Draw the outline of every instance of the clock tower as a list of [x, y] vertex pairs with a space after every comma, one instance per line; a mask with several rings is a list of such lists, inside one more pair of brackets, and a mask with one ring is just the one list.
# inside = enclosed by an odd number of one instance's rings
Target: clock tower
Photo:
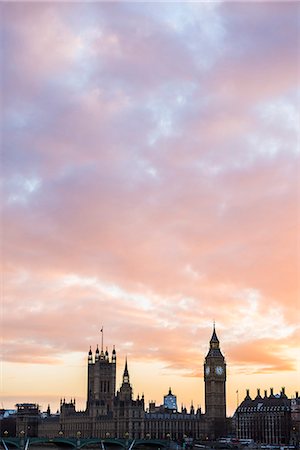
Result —
[[226, 366], [225, 359], [220, 349], [219, 342], [215, 329], [215, 325], [214, 324], [212, 336], [210, 340], [210, 346], [209, 351], [205, 359], [204, 366], [205, 398], [205, 414], [210, 424], [211, 437], [215, 438], [224, 434], [225, 433], [226, 413]]

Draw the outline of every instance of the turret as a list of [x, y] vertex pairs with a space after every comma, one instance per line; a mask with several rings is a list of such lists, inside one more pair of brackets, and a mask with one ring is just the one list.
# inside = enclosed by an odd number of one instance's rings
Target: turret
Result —
[[95, 362], [99, 361], [99, 351], [98, 344], [96, 349], [95, 356]]
[[257, 388], [257, 394], [256, 398], [259, 399], [261, 399], [260, 390], [261, 389]]
[[192, 415], [196, 414], [195, 413], [195, 410], [193, 404], [193, 402], [191, 402], [190, 413]]
[[210, 348], [219, 348], [219, 342], [216, 332], [215, 327], [215, 323], [213, 326], [213, 332], [212, 336], [210, 340]]
[[213, 326], [213, 332], [210, 341], [210, 346], [209, 351], [207, 355], [208, 358], [208, 356], [219, 357], [217, 356], [223, 357], [223, 356], [220, 349], [219, 339], [218, 339], [215, 328], [215, 323]]
[[93, 359], [91, 347], [90, 348], [90, 349], [88, 353], [88, 364], [92, 364], [93, 363]]
[[246, 389], [246, 396], [244, 400], [251, 400], [250, 394], [250, 390], [248, 389]]
[[164, 407], [170, 410], [177, 411], [177, 399], [175, 395], [173, 394], [172, 393], [171, 387], [170, 386], [168, 394], [164, 396]]
[[125, 366], [123, 376], [123, 384], [129, 384], [129, 375], [127, 362], [127, 358], [126, 356]]
[[116, 361], [116, 355], [115, 346], [113, 346], [112, 357], [112, 363], [114, 363], [115, 365]]
[[127, 358], [126, 356], [125, 366], [123, 376], [123, 380], [122, 384], [120, 388], [119, 394], [119, 398], [123, 401], [131, 401], [132, 399], [132, 388], [130, 384], [129, 377], [128, 367], [127, 362]]
[[285, 387], [282, 387], [282, 389], [280, 395], [281, 398], [287, 398], [286, 394], [285, 393]]

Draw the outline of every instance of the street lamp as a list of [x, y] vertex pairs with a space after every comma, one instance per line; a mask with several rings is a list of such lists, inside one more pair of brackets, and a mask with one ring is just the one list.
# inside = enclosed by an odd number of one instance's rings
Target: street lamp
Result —
[[62, 438], [63, 434], [63, 431], [61, 430], [60, 429], [59, 433], [58, 433], [60, 438]]
[[3, 433], [5, 438], [7, 438], [9, 433], [7, 432], [9, 431], [5, 430], [4, 433]]
[[147, 439], [150, 439], [150, 433], [147, 433], [146, 436]]
[[171, 437], [170, 433], [167, 433], [166, 438], [167, 436], [168, 444], [168, 448], [170, 448], [171, 442]]
[[106, 439], [109, 439], [110, 435], [110, 433], [108, 432], [106, 432]]
[[128, 448], [128, 443], [129, 433], [127, 432], [125, 432], [125, 436], [124, 434], [126, 440], [125, 447], [127, 450]]
[[23, 430], [21, 430], [20, 433], [21, 442], [20, 443], [21, 448], [24, 448], [24, 439], [25, 431]]
[[81, 432], [79, 431], [78, 430], [76, 434], [77, 436], [77, 448], [81, 447], [80, 446], [80, 442]]

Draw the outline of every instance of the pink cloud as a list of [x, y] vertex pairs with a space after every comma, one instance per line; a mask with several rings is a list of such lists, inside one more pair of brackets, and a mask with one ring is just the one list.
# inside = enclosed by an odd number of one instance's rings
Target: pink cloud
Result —
[[[4, 133], [5, 153], [4, 164], [5, 172], [3, 221], [4, 313], [3, 335], [6, 341], [4, 358], [8, 361], [59, 365], [65, 352], [86, 352], [89, 346], [99, 344], [99, 326], [104, 324], [109, 345], [116, 345], [121, 354], [130, 351], [136, 361], [159, 361], [166, 368], [190, 377], [202, 373], [202, 360], [207, 351], [213, 318], [219, 325], [229, 363], [241, 367], [255, 366], [255, 372], [295, 370], [294, 364], [288, 361], [281, 341], [296, 349], [295, 303], [299, 295], [299, 256], [297, 252], [298, 156], [294, 150], [298, 133], [292, 127], [294, 118], [284, 113], [295, 109], [294, 94], [298, 81], [294, 42], [294, 20], [286, 33], [277, 33], [278, 25], [293, 16], [295, 6], [222, 4], [213, 11], [211, 34], [197, 31], [203, 11], [178, 10], [180, 21], [166, 7], [158, 19], [155, 12], [139, 6], [110, 4], [80, 5], [8, 4], [3, 7], [7, 25], [4, 30], [4, 47], [7, 63], [4, 71], [6, 118]], [[260, 324], [256, 337], [246, 317]], [[270, 118], [264, 110], [278, 111]], [[250, 333], [245, 339], [241, 325]], [[238, 348], [231, 343], [243, 339]]]

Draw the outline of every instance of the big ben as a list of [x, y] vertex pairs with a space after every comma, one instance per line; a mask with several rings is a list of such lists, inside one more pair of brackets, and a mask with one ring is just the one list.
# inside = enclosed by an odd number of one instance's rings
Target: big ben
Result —
[[205, 394], [205, 413], [206, 417], [211, 424], [210, 428], [211, 428], [212, 437], [216, 437], [220, 436], [225, 432], [226, 412], [226, 366], [225, 359], [220, 349], [219, 343], [214, 324], [212, 336], [210, 340], [210, 347], [207, 355], [205, 359], [204, 368]]

